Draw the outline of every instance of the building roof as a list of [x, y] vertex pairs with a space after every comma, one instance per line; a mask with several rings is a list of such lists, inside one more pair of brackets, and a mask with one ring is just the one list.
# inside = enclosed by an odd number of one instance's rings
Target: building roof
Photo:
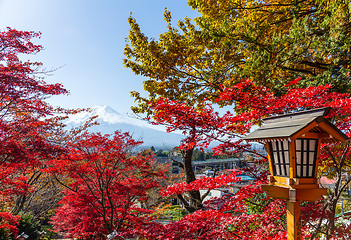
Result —
[[336, 180], [335, 178], [331, 179], [328, 178], [324, 176], [321, 176], [320, 181], [321, 184], [326, 185], [334, 185], [336, 181]]
[[308, 132], [311, 133], [316, 133], [318, 134], [325, 133], [322, 142], [330, 142], [345, 141], [349, 138], [325, 118], [331, 108], [321, 108], [317, 109], [282, 115], [280, 115], [264, 119], [263, 120], [265, 125], [256, 130], [244, 138], [244, 140], [249, 141], [272, 141], [285, 139], [289, 139], [294, 137], [298, 137]]
[[193, 161], [193, 165], [199, 165], [214, 164], [218, 164], [227, 163], [236, 162], [244, 159], [242, 158], [227, 158], [225, 159], [209, 159], [202, 161]]
[[251, 177], [244, 174], [240, 174], [236, 176], [241, 179], [239, 180], [241, 181], [251, 181], [255, 180], [255, 179]]

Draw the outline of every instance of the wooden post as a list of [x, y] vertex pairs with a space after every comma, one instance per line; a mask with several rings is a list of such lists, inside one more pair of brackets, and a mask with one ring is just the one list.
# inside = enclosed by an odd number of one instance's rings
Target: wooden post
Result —
[[300, 201], [291, 202], [290, 200], [287, 200], [287, 239], [290, 240], [301, 240], [301, 210]]

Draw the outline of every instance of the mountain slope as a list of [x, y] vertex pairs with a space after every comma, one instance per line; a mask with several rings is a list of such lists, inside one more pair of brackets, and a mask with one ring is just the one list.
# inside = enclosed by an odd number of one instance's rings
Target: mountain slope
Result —
[[65, 123], [70, 127], [74, 127], [82, 124], [90, 118], [97, 115], [96, 121], [100, 124], [92, 127], [88, 130], [91, 132], [100, 132], [104, 134], [111, 134], [118, 130], [124, 132], [128, 132], [137, 140], [141, 140], [144, 142], [143, 147], [148, 147], [152, 146], [160, 148], [172, 148], [178, 145], [184, 136], [174, 133], [168, 133], [163, 130], [160, 126], [154, 126], [150, 124], [145, 121], [140, 120], [118, 112], [108, 106], [93, 106], [91, 112], [85, 112], [77, 114], [69, 118]]

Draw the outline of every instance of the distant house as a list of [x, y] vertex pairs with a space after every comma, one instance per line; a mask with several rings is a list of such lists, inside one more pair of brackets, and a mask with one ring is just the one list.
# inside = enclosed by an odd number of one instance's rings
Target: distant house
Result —
[[336, 179], [334, 178], [335, 179], [330, 179], [324, 176], [323, 175], [320, 179], [320, 183], [322, 187], [327, 188], [334, 189], [335, 187], [335, 183]]
[[[211, 190], [209, 194], [205, 197], [204, 201], [206, 201], [214, 197], [216, 197], [218, 198], [228, 194], [235, 194], [239, 189], [243, 187], [251, 184], [255, 179], [245, 174], [238, 174], [237, 177], [241, 179], [240, 180], [234, 183], [232, 183], [227, 186]], [[197, 178], [201, 178], [207, 176], [204, 174], [200, 174], [196, 175]], [[200, 190], [200, 194], [202, 195], [206, 193], [208, 191], [206, 190]]]
[[[244, 167], [246, 163], [245, 164], [244, 158], [229, 158], [225, 159], [210, 159], [203, 161], [193, 161], [192, 163], [193, 169], [195, 173], [205, 172], [209, 176], [213, 174], [213, 173], [215, 169], [217, 173], [224, 170], [229, 169], [236, 169]], [[182, 163], [182, 159], [181, 156], [172, 156], [168, 157], [157, 157], [157, 162], [162, 163], [167, 163], [171, 165], [171, 172], [175, 174], [179, 174], [182, 170], [178, 163], [176, 162], [178, 162]]]
[[245, 165], [244, 158], [229, 158], [225, 159], [210, 159], [203, 161], [193, 161], [193, 166], [194, 172], [200, 173], [201, 172], [205, 170], [210, 170], [218, 172], [227, 169], [234, 169], [241, 168]]
[[[324, 176], [323, 175], [320, 179], [320, 183], [322, 187], [327, 188], [334, 189], [335, 187], [336, 178], [330, 179]], [[342, 177], [341, 184], [341, 186], [340, 187], [345, 184], [349, 177], [349, 175], [345, 173], [344, 173]], [[351, 184], [348, 184], [344, 190], [344, 192], [348, 194], [349, 195], [351, 195]]]
[[[207, 201], [214, 197], [219, 198], [223, 196], [231, 193], [230, 189], [226, 188], [217, 188], [219, 189], [214, 189], [210, 191], [208, 195], [204, 198], [203, 202]], [[202, 196], [208, 191], [206, 190], [200, 190], [201, 197]]]
[[245, 174], [240, 174], [236, 176], [241, 179], [241, 180], [233, 184], [232, 183], [231, 190], [232, 193], [236, 193], [239, 189], [245, 186], [252, 184], [252, 183], [255, 179]]
[[[241, 171], [239, 170], [247, 165], [243, 158], [229, 158], [227, 159], [210, 159], [203, 161], [193, 161], [192, 163], [194, 172], [196, 173], [196, 179], [202, 178], [208, 176], [213, 176], [214, 172], [218, 174], [224, 173], [225, 174], [229, 174], [234, 171]], [[238, 190], [244, 186], [250, 185], [255, 179], [245, 174], [240, 174], [236, 176], [240, 178], [240, 180], [234, 183], [216, 189], [212, 189], [204, 199], [204, 201], [210, 200], [212, 198], [219, 198], [227, 195], [229, 196], [235, 194]], [[181, 156], [173, 156], [171, 157], [157, 157], [157, 161], [161, 163], [169, 163], [171, 167], [171, 171], [176, 174], [182, 171], [177, 162], [182, 162]], [[173, 199], [172, 204], [178, 205], [182, 205], [178, 199]], [[208, 190], [205, 189], [200, 191], [201, 196], [207, 193]]]

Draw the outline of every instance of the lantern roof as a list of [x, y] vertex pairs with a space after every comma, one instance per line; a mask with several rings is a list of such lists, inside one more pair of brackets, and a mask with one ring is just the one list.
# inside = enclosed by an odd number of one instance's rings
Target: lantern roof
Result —
[[263, 119], [264, 125], [245, 137], [244, 140], [249, 141], [274, 141], [287, 139], [290, 140], [298, 138], [311, 136], [313, 138], [321, 138], [323, 143], [336, 142], [344, 142], [349, 138], [328, 120], [324, 117], [329, 113], [330, 109], [329, 107], [325, 108], [321, 108], [282, 115], [280, 115]]

